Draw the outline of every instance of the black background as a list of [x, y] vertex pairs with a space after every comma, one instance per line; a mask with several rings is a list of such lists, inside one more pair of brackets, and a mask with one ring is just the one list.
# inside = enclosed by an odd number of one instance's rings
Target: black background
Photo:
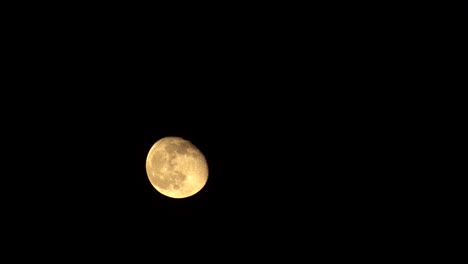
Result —
[[[143, 6], [106, 3], [82, 5], [82, 24], [77, 52], [82, 81], [96, 91], [90, 110], [96, 125], [90, 133], [98, 133], [100, 146], [96, 162], [102, 163], [96, 204], [111, 210], [138, 208], [144, 212], [156, 212], [161, 207], [174, 213], [225, 210], [275, 213], [290, 209], [306, 213], [308, 207], [373, 207], [451, 206], [458, 203], [457, 180], [461, 175], [463, 157], [453, 112], [457, 113], [457, 105], [442, 107], [450, 101], [431, 101], [436, 94], [413, 92], [412, 88], [455, 86], [457, 55], [451, 41], [455, 42], [456, 27], [447, 29], [438, 17], [456, 18], [463, 6], [447, 1], [411, 2], [366, 6], [319, 4], [312, 7], [274, 4], [163, 4]], [[210, 182], [200, 194], [190, 199], [175, 201], [161, 196], [149, 187], [144, 168], [145, 155], [158, 138], [171, 135], [184, 137], [199, 146], [206, 155], [210, 166]], [[399, 85], [404, 87], [401, 93], [394, 91]]]
[[[45, 24], [12, 19], [11, 24], [24, 26], [11, 39], [14, 59], [9, 67], [16, 87], [37, 87], [28, 91], [16, 88], [18, 94], [5, 97], [5, 102], [19, 102], [4, 112], [11, 136], [5, 138], [5, 145], [13, 143], [14, 151], [8, 152], [18, 173], [12, 179], [20, 179], [20, 186], [5, 200], [21, 219], [35, 219], [32, 229], [46, 236], [61, 230], [65, 240], [83, 236], [100, 251], [110, 247], [110, 252], [144, 241], [174, 249], [182, 238], [197, 246], [199, 237], [207, 238], [210, 250], [220, 244], [243, 240], [243, 248], [232, 256], [241, 257], [250, 250], [258, 253], [257, 242], [277, 249], [301, 236], [315, 245], [349, 232], [398, 230], [397, 225], [407, 226], [407, 220], [419, 213], [429, 215], [466, 206], [466, 194], [462, 179], [466, 172], [466, 150], [458, 114], [462, 112], [454, 94], [444, 97], [441, 88], [459, 87], [458, 77], [457, 29], [449, 28], [438, 19], [428, 21], [428, 27], [419, 19], [433, 11], [407, 15], [397, 4], [387, 6], [315, 5], [314, 12], [294, 6], [268, 5], [182, 5], [142, 6], [100, 2], [76, 5], [70, 18], [44, 16]], [[187, 199], [171, 199], [161, 195], [151, 186], [145, 171], [146, 154], [156, 141], [164, 136], [179, 136], [191, 141], [206, 155], [209, 168], [209, 181], [201, 192]], [[35, 158], [24, 160], [25, 150], [33, 151]], [[237, 247], [225, 247], [226, 253]]]
[[301, 9], [307, 9], [299, 11], [318, 14], [338, 14], [343, 9], [350, 13], [362, 15], [372, 13], [378, 13], [382, 14], [389, 13], [393, 15], [398, 15], [402, 14], [412, 16], [420, 16], [424, 15], [435, 16], [449, 16], [466, 14], [466, 6], [464, 1], [445, 1], [435, 0], [423, 1], [413, 0], [411, 1], [399, 1], [376, 3], [362, 1], [359, 3], [348, 4], [338, 1], [334, 1], [327, 3], [306, 4], [304, 3], [283, 3], [275, 1], [266, 2], [262, 1], [249, 2], [245, 1], [217, 3], [210, 1], [205, 1], [198, 3], [174, 3], [168, 2], [140, 4], [132, 4], [124, 2], [114, 1], [103, 1], [81, 2], [74, 6], [74, 9], [79, 9], [81, 15], [98, 16], [110, 16], [114, 15], [130, 17], [148, 13], [155, 13], [159, 15], [176, 15], [183, 11], [198, 12], [201, 16], [208, 13], [211, 15], [218, 13], [235, 12], [241, 16], [245, 15], [250, 12], [263, 15], [267, 12], [275, 12], [280, 16], [284, 16], [286, 11], [294, 11], [290, 13], [296, 13]]

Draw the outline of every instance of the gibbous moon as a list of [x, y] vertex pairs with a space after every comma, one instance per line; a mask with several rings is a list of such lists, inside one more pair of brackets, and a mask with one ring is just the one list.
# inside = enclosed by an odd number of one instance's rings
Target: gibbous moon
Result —
[[185, 198], [193, 195], [200, 191], [206, 184], [208, 177], [208, 166], [205, 158], [201, 151], [189, 141], [179, 137], [165, 137], [158, 140], [151, 148], [148, 154], [146, 162], [146, 170], [149, 180], [155, 189], [164, 195], [173, 198]]

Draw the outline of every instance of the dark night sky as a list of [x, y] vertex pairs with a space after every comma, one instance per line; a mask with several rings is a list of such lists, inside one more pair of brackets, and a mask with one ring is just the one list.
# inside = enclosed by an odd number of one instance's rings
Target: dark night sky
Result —
[[[312, 40], [305, 34], [307, 17], [262, 15], [227, 6], [217, 7], [228, 11], [217, 13], [201, 7], [181, 9], [161, 8], [159, 16], [139, 16], [137, 7], [109, 9], [101, 5], [86, 17], [83, 45], [83, 81], [96, 87], [96, 94], [87, 105], [94, 111], [91, 129], [93, 160], [98, 167], [91, 176], [93, 206], [97, 211], [97, 219], [113, 219], [133, 215], [136, 222], [152, 219], [209, 219], [213, 217], [237, 218], [279, 224], [284, 216], [301, 227], [301, 222], [336, 220], [351, 212], [364, 212], [454, 207], [460, 205], [463, 194], [460, 183], [465, 155], [460, 143], [439, 133], [441, 125], [453, 126], [441, 113], [420, 111], [432, 105], [412, 100], [410, 95], [392, 97], [382, 91], [400, 83], [418, 82], [422, 69], [415, 71], [404, 62], [395, 73], [393, 63], [417, 60], [427, 47], [418, 48], [418, 41], [411, 30], [385, 35], [372, 23], [359, 30], [350, 30], [363, 22], [349, 23], [350, 15], [329, 22], [325, 27], [315, 23]], [[181, 136], [193, 142], [205, 153], [209, 164], [210, 177], [206, 187], [196, 196], [181, 200], [171, 200], [157, 193], [150, 185], [145, 172], [145, 158], [152, 144], [163, 136]], [[340, 91], [340, 87], [353, 87], [357, 82], [364, 88], [383, 87], [369, 98], [368, 92]], [[409, 36], [417, 52], [406, 51], [398, 34]], [[294, 28], [284, 21], [300, 22]], [[390, 39], [378, 45], [375, 39]], [[105, 94], [97, 94], [100, 89], [109, 89]], [[393, 100], [401, 101], [396, 109]], [[364, 40], [364, 45], [351, 39]], [[244, 19], [233, 19], [244, 14]], [[389, 29], [386, 23], [380, 29]], [[400, 49], [387, 49], [395, 45]], [[376, 34], [366, 35], [367, 30]]]
[[[144, 211], [171, 210], [180, 206], [186, 210], [222, 210], [233, 207], [237, 210], [262, 208], [274, 212], [297, 202], [302, 206], [337, 207], [390, 205], [441, 206], [456, 203], [456, 192], [445, 197], [451, 183], [440, 180], [441, 174], [458, 175], [460, 171], [461, 150], [457, 143], [438, 134], [440, 122], [450, 126], [441, 113], [420, 111], [432, 105], [420, 105], [407, 96], [396, 110], [387, 95], [376, 92], [372, 100], [366, 99], [367, 93], [333, 92], [332, 87], [345, 87], [357, 82], [364, 87], [390, 87], [402, 81], [409, 83], [419, 82], [424, 73], [438, 71], [425, 65], [430, 60], [423, 55], [431, 48], [424, 44], [424, 29], [414, 33], [410, 23], [393, 31], [384, 23], [351, 30], [356, 24], [338, 7], [333, 9], [335, 20], [324, 26], [313, 26], [312, 41], [304, 33], [308, 26], [286, 21], [307, 22], [306, 11], [295, 17], [293, 7], [285, 7], [279, 12], [279, 6], [251, 5], [249, 11], [236, 5], [200, 5], [184, 6], [162, 5], [155, 9], [154, 17], [137, 6], [123, 6], [110, 3], [84, 6], [85, 27], [83, 45], [84, 79], [96, 86], [115, 90], [93, 100], [91, 105], [96, 108], [96, 130], [101, 138], [98, 159], [103, 156], [107, 164], [119, 164], [109, 172], [102, 172], [97, 203], [110, 210], [125, 210], [136, 207]], [[156, 140], [164, 136], [181, 136], [197, 144], [207, 156], [210, 167], [210, 182], [198, 196], [182, 201], [168, 200], [151, 189], [144, 170], [144, 161], [148, 150]], [[448, 14], [453, 6], [448, 1], [425, 1], [424, 4], [406, 1], [403, 9], [417, 17], [423, 13], [437, 16], [435, 5]], [[383, 15], [400, 10], [400, 5], [395, 4], [386, 10], [384, 5], [373, 7]], [[442, 59], [434, 51], [430, 61], [435, 64]], [[433, 83], [442, 82], [444, 73], [439, 72]], [[364, 12], [357, 8], [347, 9], [363, 16]], [[116, 177], [109, 188], [107, 177]], [[310, 85], [324, 87], [309, 90]], [[326, 16], [320, 13], [314, 21]], [[365, 19], [379, 17], [369, 14]], [[347, 21], [348, 27], [339, 26]], [[324, 9], [332, 6], [319, 6]]]
[[[172, 3], [168, 2], [150, 6], [139, 5], [112, 1], [93, 1], [92, 3], [82, 2], [79, 5], [83, 15], [102, 16], [116, 15], [129, 16], [133, 16], [145, 12], [152, 12], [157, 8], [156, 13], [176, 15], [182, 10], [189, 10], [195, 12], [204, 13], [209, 12], [212, 14], [216, 12], [225, 12], [242, 10], [244, 12], [256, 10], [274, 10], [278, 11], [279, 8], [289, 9], [293, 9], [299, 5], [294, 6], [276, 2], [261, 3], [261, 1], [246, 3], [240, 2], [232, 3], [212, 3], [208, 1], [190, 4], [186, 3]], [[396, 15], [400, 12], [406, 15], [419, 16], [424, 15], [449, 16], [466, 14], [466, 3], [463, 1], [452, 1], [431, 0], [425, 1], [414, 0], [410, 1], [395, 1], [391, 2], [385, 1], [381, 3], [377, 4], [370, 1], [366, 3], [362, 2], [366, 6], [361, 6], [357, 3], [345, 7], [345, 3], [341, 3], [337, 1], [327, 4], [317, 4], [314, 6], [301, 6], [305, 9], [311, 10], [315, 8], [320, 8], [324, 11], [330, 11], [334, 12], [339, 11], [340, 6], [346, 9], [351, 13], [357, 13], [384, 12], [389, 11]], [[144, 10], [145, 6], [152, 10]]]
[[[303, 9], [297, 16], [294, 8], [269, 7], [271, 12], [259, 15], [260, 5], [245, 12], [238, 6], [218, 6], [216, 10], [203, 7], [178, 9], [164, 6], [153, 17], [148, 7], [141, 12], [138, 6], [118, 6], [109, 4], [81, 4], [79, 17], [71, 26], [53, 22], [55, 30], [39, 24], [27, 25], [27, 31], [38, 32], [35, 36], [21, 32], [29, 41], [18, 41], [21, 53], [31, 64], [15, 58], [18, 67], [28, 67], [32, 74], [16, 79], [62, 89], [34, 90], [27, 94], [39, 104], [23, 118], [13, 118], [12, 134], [22, 136], [25, 148], [37, 142], [37, 149], [51, 150], [26, 164], [38, 171], [42, 167], [50, 176], [30, 179], [51, 189], [49, 193], [28, 182], [21, 182], [22, 193], [29, 197], [24, 203], [33, 216], [48, 219], [53, 223], [71, 223], [72, 229], [108, 243], [129, 234], [177, 240], [178, 236], [203, 234], [207, 229], [213, 245], [246, 236], [266, 241], [272, 236], [302, 234], [324, 235], [332, 229], [354, 224], [367, 226], [366, 219], [395, 212], [408, 212], [465, 206], [462, 176], [466, 174], [466, 145], [460, 141], [456, 104], [441, 100], [441, 96], [409, 92], [412, 88], [433, 85], [450, 86], [458, 69], [449, 67], [458, 56], [449, 56], [454, 47], [438, 53], [424, 42], [425, 32], [414, 33], [412, 24], [402, 31], [401, 23], [392, 30], [391, 21], [370, 23], [366, 19], [380, 17], [375, 14], [357, 19], [345, 8], [324, 13], [319, 11], [311, 19]], [[146, 155], [154, 142], [164, 136], [180, 136], [194, 143], [206, 156], [210, 173], [208, 183], [200, 193], [187, 199], [174, 200], [158, 194], [149, 183], [145, 170]], [[17, 120], [40, 120], [33, 135], [21, 127], [32, 123]], [[64, 172], [74, 175], [63, 178]], [[400, 10], [395, 4], [390, 10]], [[354, 8], [359, 15], [363, 9]], [[27, 43], [35, 43], [33, 50]]]

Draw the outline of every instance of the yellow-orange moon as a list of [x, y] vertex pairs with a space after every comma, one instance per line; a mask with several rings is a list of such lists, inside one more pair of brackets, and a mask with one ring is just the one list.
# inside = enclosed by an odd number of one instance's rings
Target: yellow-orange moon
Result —
[[205, 185], [208, 179], [208, 166], [204, 155], [196, 146], [189, 141], [179, 137], [165, 137], [158, 140], [150, 149], [146, 161], [146, 171], [150, 182], [157, 191], [166, 196], [173, 198], [185, 198], [193, 195], [199, 192]]

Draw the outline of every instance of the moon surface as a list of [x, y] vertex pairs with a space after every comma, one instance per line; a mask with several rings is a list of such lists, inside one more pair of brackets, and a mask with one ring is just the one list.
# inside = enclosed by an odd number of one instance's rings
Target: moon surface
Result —
[[205, 185], [208, 179], [208, 166], [205, 158], [202, 152], [194, 145], [191, 142], [180, 137], [165, 137], [158, 140], [151, 148], [148, 154], [146, 162], [146, 170], [149, 180], [154, 188], [163, 195], [173, 198], [185, 198], [193, 195], [199, 192]]

